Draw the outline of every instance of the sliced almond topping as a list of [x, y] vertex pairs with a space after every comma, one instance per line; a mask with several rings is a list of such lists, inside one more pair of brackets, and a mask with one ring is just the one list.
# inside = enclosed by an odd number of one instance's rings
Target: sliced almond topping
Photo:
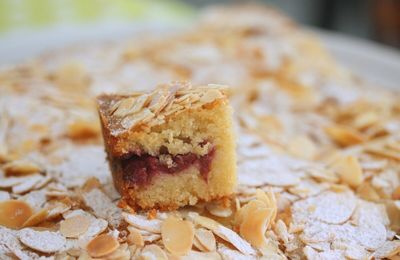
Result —
[[37, 173], [41, 171], [41, 167], [40, 167], [36, 164], [32, 162], [23, 160], [17, 160], [4, 164], [3, 169], [7, 176], [16, 175], [25, 175], [35, 173]]
[[119, 243], [113, 236], [106, 234], [102, 234], [104, 235], [100, 235], [93, 239], [87, 244], [86, 248], [88, 252], [91, 257], [102, 257], [112, 253], [113, 252], [119, 247]]
[[215, 251], [216, 249], [216, 241], [214, 236], [212, 232], [208, 230], [203, 228], [196, 229], [195, 236], [196, 239], [206, 251]]
[[289, 153], [297, 157], [310, 160], [314, 159], [316, 155], [317, 149], [315, 145], [308, 137], [304, 136], [300, 136], [291, 141], [288, 148], [289, 149]]
[[18, 235], [21, 242], [28, 247], [44, 253], [51, 253], [56, 252], [62, 248], [66, 243], [66, 239], [58, 233], [54, 232], [46, 231], [36, 231], [30, 228], [26, 228], [19, 231]]
[[213, 215], [219, 217], [228, 217], [232, 215], [232, 209], [229, 207], [227, 207], [218, 202], [214, 203], [208, 203], [206, 206], [207, 210]]
[[128, 235], [127, 240], [129, 244], [133, 244], [137, 246], [142, 247], [144, 246], [144, 240], [142, 234], [135, 228], [130, 228], [129, 230], [130, 234]]
[[167, 255], [158, 245], [152, 244], [144, 247], [141, 253], [140, 258], [140, 259], [147, 260], [153, 259], [162, 260], [168, 260], [168, 256]]
[[121, 125], [126, 129], [130, 129], [130, 128], [140, 124], [143, 123], [147, 122], [150, 119], [154, 117], [154, 114], [148, 109], [146, 108], [141, 111], [141, 112], [134, 114], [126, 116], [121, 122]]
[[332, 126], [330, 127], [326, 127], [325, 130], [326, 132], [332, 139], [334, 141], [340, 145], [345, 146], [353, 145], [358, 144], [364, 142], [364, 138], [360, 133], [355, 130], [342, 126]]
[[80, 120], [75, 121], [68, 125], [67, 134], [68, 137], [72, 139], [79, 140], [97, 137], [100, 133], [101, 130], [95, 120], [94, 122], [80, 119]]
[[76, 215], [78, 216], [71, 217], [65, 220], [60, 223], [60, 232], [64, 237], [71, 238], [76, 238], [85, 233], [88, 229], [91, 223], [90, 222], [90, 218], [85, 216], [86, 215]]
[[267, 245], [267, 240], [265, 234], [267, 229], [274, 220], [277, 212], [276, 200], [273, 192], [270, 190], [266, 193], [260, 190], [256, 190], [256, 199], [251, 201], [242, 207], [236, 214], [235, 221], [236, 225], [239, 229], [241, 236], [251, 243], [254, 246], [258, 248], [265, 248]]
[[[265, 235], [265, 233], [270, 223], [271, 218], [273, 214], [273, 210], [269, 208], [260, 207], [255, 209], [254, 209], [247, 214], [247, 216], [240, 225], [240, 235], [248, 241], [254, 246], [258, 248], [266, 247], [267, 241]], [[246, 205], [242, 208], [245, 209]]]
[[387, 241], [381, 246], [377, 249], [373, 255], [375, 259], [379, 259], [390, 258], [400, 253], [400, 241], [398, 240], [394, 240], [396, 241]]
[[23, 227], [31, 227], [36, 225], [42, 222], [47, 219], [48, 214], [48, 210], [46, 209], [42, 209], [40, 210], [34, 214], [28, 219], [24, 222]]
[[144, 230], [155, 233], [161, 233], [161, 221], [157, 219], [149, 220], [145, 217], [138, 215], [123, 213], [123, 216], [126, 222], [127, 222], [131, 225], [139, 229]]
[[334, 163], [333, 168], [335, 169], [339, 176], [342, 182], [349, 185], [353, 187], [357, 187], [358, 186], [362, 183], [363, 179], [362, 171], [361, 167], [357, 158], [353, 156], [347, 156], [341, 158], [337, 161]]
[[173, 216], [169, 216], [162, 224], [161, 231], [162, 240], [165, 246], [172, 254], [179, 255], [183, 255], [189, 252], [192, 247], [194, 235], [194, 228], [192, 223], [188, 221], [179, 219], [179, 218]]
[[113, 108], [112, 109], [113, 113], [111, 113], [115, 116], [119, 117], [123, 117], [127, 115], [133, 106], [135, 102], [136, 98], [132, 97], [128, 98], [125, 98], [117, 102]]
[[200, 101], [200, 102], [204, 104], [213, 102], [214, 101], [223, 97], [223, 95], [220, 90], [214, 89], [210, 89], [207, 91], [201, 96]]
[[12, 192], [16, 194], [22, 194], [34, 189], [35, 186], [45, 178], [41, 175], [37, 174], [32, 174], [34, 175], [29, 176], [25, 181], [16, 185], [12, 187]]
[[219, 237], [229, 242], [241, 252], [246, 255], [255, 255], [256, 251], [252, 248], [250, 244], [239, 236], [237, 233], [213, 220], [209, 218], [201, 216], [197, 214], [189, 214], [188, 216], [193, 219], [196, 224], [204, 227], [211, 230], [215, 234]]
[[369, 147], [365, 149], [366, 152], [376, 156], [384, 157], [385, 158], [392, 159], [398, 161], [400, 161], [400, 155], [398, 152], [394, 152], [389, 150], [384, 150], [386, 149], [382, 148]]
[[365, 200], [372, 201], [379, 201], [380, 199], [380, 197], [378, 193], [373, 187], [370, 183], [364, 182], [357, 188], [357, 195], [361, 198]]
[[31, 207], [26, 203], [22, 201], [14, 200], [10, 200], [6, 201], [0, 202], [0, 225], [10, 228], [14, 229], [18, 229], [22, 227], [25, 222], [31, 217], [33, 212], [32, 211]]

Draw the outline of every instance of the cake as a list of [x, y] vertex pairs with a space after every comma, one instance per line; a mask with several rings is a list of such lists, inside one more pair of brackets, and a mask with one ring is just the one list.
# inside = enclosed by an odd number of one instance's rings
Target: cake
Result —
[[105, 146], [115, 186], [126, 202], [132, 206], [147, 209], [151, 208], [172, 209], [187, 205], [193, 205], [200, 201], [208, 201], [229, 196], [233, 193], [236, 182], [236, 169], [234, 137], [232, 131], [231, 110], [226, 93], [227, 88], [220, 85], [193, 86], [185, 82], [175, 82], [163, 85], [149, 93], [135, 93], [128, 95], [103, 95], [98, 98], [98, 104]]

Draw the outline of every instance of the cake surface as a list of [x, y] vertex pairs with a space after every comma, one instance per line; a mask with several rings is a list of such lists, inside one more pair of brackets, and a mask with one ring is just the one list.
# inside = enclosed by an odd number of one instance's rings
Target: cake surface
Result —
[[219, 85], [193, 86], [185, 82], [176, 82], [163, 85], [151, 93], [138, 93], [128, 96], [104, 95], [98, 98], [99, 110], [107, 154], [116, 187], [120, 192], [123, 198], [133, 207], [146, 208], [174, 209], [186, 205], [193, 205], [200, 201], [208, 201], [229, 196], [233, 193], [236, 182], [236, 166], [234, 138], [232, 131], [232, 112], [225, 92], [227, 88]]

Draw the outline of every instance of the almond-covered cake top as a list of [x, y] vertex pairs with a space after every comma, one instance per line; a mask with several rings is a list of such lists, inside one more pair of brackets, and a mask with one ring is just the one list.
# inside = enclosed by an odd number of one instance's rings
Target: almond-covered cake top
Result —
[[162, 85], [154, 91], [146, 93], [141, 93], [137, 92], [126, 96], [118, 95], [101, 95], [98, 99], [99, 109], [102, 116], [110, 130], [111, 134], [115, 136], [125, 131], [136, 127], [145, 125], [150, 127], [163, 124], [167, 118], [180, 113], [188, 109], [196, 109], [208, 104], [212, 104], [213, 102], [227, 98], [226, 93], [228, 87], [224, 85], [210, 84], [202, 86], [193, 86], [187, 82], [173, 82], [171, 83]]

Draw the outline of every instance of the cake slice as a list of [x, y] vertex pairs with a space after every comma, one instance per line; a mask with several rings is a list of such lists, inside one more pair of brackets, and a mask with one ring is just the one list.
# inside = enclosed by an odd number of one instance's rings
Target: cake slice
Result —
[[193, 205], [200, 201], [208, 201], [229, 196], [233, 193], [236, 183], [236, 164], [234, 136], [232, 130], [232, 111], [226, 95], [226, 87], [219, 85], [212, 85], [192, 87], [188, 82], [174, 82], [161, 86], [151, 93], [135, 93], [128, 96], [116, 95], [103, 95], [97, 98], [104, 139], [105, 146], [115, 186], [127, 203], [136, 208], [147, 209], [151, 208], [166, 209], [174, 209], [186, 205]]

